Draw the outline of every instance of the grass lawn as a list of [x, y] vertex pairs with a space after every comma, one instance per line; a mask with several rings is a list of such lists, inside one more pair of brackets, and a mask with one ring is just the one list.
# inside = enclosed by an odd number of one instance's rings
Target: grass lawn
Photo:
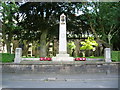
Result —
[[14, 54], [6, 53], [0, 53], [0, 56], [2, 56], [2, 59], [1, 59], [3, 63], [6, 62], [13, 62], [15, 57], [15, 55]]
[[[94, 57], [95, 56], [85, 57], [85, 58], [94, 58], [95, 59], [95, 58], [102, 58], [103, 60], [104, 56]], [[74, 57], [74, 58], [77, 58], [77, 57]], [[79, 56], [78, 56], [79, 57]]]
[[100, 56], [98, 57], [85, 57], [88, 58], [102, 58], [103, 60], [104, 56]]

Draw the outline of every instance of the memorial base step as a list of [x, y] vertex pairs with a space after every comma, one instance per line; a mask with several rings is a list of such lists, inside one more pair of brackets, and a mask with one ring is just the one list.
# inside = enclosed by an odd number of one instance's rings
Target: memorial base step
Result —
[[69, 57], [69, 54], [64, 54], [66, 55], [62, 54], [57, 54], [55, 58], [54, 56], [52, 59], [52, 61], [74, 61], [74, 58], [73, 57]]
[[69, 57], [69, 54], [56, 54], [56, 57]]

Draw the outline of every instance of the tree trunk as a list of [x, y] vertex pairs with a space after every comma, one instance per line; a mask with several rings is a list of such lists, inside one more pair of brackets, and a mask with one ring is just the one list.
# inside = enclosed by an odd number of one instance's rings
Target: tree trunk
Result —
[[50, 49], [50, 42], [52, 41], [48, 41], [46, 44], [46, 48], [47, 56], [50, 56], [49, 47]]
[[23, 52], [23, 56], [26, 56], [27, 57], [29, 46], [29, 41], [28, 43], [25, 39], [23, 42], [24, 43]]
[[85, 51], [82, 52], [83, 57], [85, 57]]
[[28, 51], [29, 48], [25, 46], [24, 45], [23, 54], [23, 55], [27, 57]]
[[6, 43], [7, 49], [7, 53], [11, 53], [11, 47], [10, 42], [8, 42]]
[[111, 41], [112, 37], [109, 33], [108, 36], [108, 41], [109, 45], [111, 45]]
[[36, 45], [34, 46], [33, 44], [32, 48], [33, 46], [32, 50], [32, 54], [33, 54], [36, 59], [38, 55], [37, 50], [37, 46]]
[[19, 47], [19, 41], [18, 40], [14, 40], [12, 41], [13, 45], [13, 53], [15, 53], [15, 49]]
[[29, 46], [28, 48], [28, 46], [24, 46], [23, 55], [27, 57], [28, 53]]
[[80, 41], [82, 40], [75, 40], [75, 47], [76, 45], [75, 52], [75, 56], [79, 56], [80, 52]]
[[46, 44], [47, 32], [47, 30], [44, 30], [41, 35], [40, 40], [40, 57], [46, 57], [47, 55], [47, 51], [46, 48], [47, 50]]
[[70, 48], [67, 47], [67, 53], [71, 55], [69, 56], [72, 56], [72, 52]]
[[12, 35], [9, 35], [7, 40], [6, 35], [6, 33], [4, 29], [5, 29], [5, 25], [3, 24], [2, 36], [5, 44], [6, 44], [7, 49], [7, 53], [11, 53], [11, 48], [10, 44], [11, 44]]
[[37, 58], [38, 54], [37, 46], [36, 48], [35, 46], [35, 51], [34, 52], [35, 58]]
[[36, 58], [37, 56], [37, 43], [38, 42], [34, 41], [32, 43], [32, 56], [33, 54]]
[[54, 41], [54, 45], [53, 49], [54, 47], [53, 52], [53, 56], [57, 56], [55, 55], [59, 53], [58, 52], [59, 47], [58, 49], [59, 43], [58, 45], [58, 40], [55, 39]]

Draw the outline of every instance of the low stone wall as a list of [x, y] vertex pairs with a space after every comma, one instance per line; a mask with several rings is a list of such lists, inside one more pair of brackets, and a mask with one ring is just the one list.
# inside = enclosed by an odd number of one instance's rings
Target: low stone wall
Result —
[[120, 63], [118, 62], [104, 63], [106, 62], [93, 62], [95, 63], [91, 62], [66, 62], [62, 63], [58, 62], [41, 62], [43, 63], [31, 64], [32, 63], [27, 64], [23, 63], [19, 64], [9, 63], [5, 63], [1, 64], [2, 66], [2, 72], [5, 73], [118, 73], [119, 67], [118, 67]]

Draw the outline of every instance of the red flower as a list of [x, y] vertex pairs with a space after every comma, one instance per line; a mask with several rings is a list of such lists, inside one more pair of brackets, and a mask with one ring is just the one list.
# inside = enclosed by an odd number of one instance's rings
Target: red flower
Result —
[[75, 58], [75, 61], [79, 61], [80, 59], [79, 58]]
[[76, 58], [73, 60], [78, 61], [85, 61], [87, 59], [83, 57], [79, 57], [81, 58]]
[[44, 57], [40, 57], [40, 61], [51, 61], [51, 58], [49, 56], [48, 58]]
[[51, 61], [51, 58], [49, 57], [45, 59], [48, 61]]
[[44, 57], [40, 57], [40, 61], [43, 61], [47, 58]]
[[83, 61], [87, 60], [85, 59], [87, 58], [83, 58]]
[[83, 58], [79, 58], [81, 62], [83, 59]]

